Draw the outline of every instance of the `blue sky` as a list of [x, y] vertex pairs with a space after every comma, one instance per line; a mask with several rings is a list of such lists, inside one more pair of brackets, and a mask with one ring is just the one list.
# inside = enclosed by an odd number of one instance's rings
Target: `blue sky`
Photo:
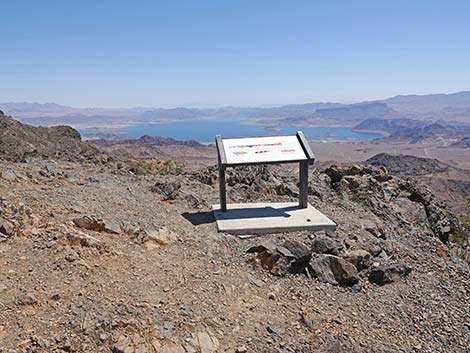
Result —
[[470, 89], [470, 1], [399, 0], [261, 1], [196, 0], [190, 1], [50, 0], [12, 1], [0, 0], [1, 16], [0, 45], [0, 102], [13, 101], [54, 102], [67, 105], [113, 107], [154, 106], [267, 105], [321, 101], [340, 101], [347, 102], [389, 97], [395, 94], [452, 92]]

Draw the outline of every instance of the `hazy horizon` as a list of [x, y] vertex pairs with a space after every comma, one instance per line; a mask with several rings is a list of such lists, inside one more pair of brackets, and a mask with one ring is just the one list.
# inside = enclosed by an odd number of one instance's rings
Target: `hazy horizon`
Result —
[[215, 109], [228, 107], [241, 108], [273, 108], [291, 105], [299, 105], [315, 103], [325, 103], [354, 104], [373, 101], [379, 101], [398, 96], [416, 96], [439, 95], [449, 95], [467, 92], [470, 92], [470, 89], [466, 90], [451, 92], [438, 92], [418, 94], [411, 93], [374, 99], [368, 99], [357, 101], [333, 101], [323, 100], [299, 102], [287, 102], [275, 104], [257, 105], [236, 105], [232, 104], [224, 105], [213, 104], [201, 105], [182, 105], [154, 106], [127, 106], [123, 105], [117, 106], [83, 106], [62, 104], [61, 102], [53, 101], [46, 102], [32, 101], [6, 101], [0, 102], [0, 104], [38, 104], [42, 105], [53, 104], [66, 107], [80, 109], [160, 109], [170, 109], [183, 108], [192, 109], [190, 108], [199, 109]]

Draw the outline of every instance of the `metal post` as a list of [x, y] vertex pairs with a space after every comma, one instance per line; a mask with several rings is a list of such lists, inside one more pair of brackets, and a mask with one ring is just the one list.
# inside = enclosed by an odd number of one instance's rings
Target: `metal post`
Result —
[[300, 164], [299, 183], [299, 206], [303, 208], [307, 208], [308, 206], [308, 161], [306, 160], [307, 161], [302, 161], [298, 164]]
[[220, 202], [220, 206], [221, 210], [225, 212], [227, 209], [226, 191], [225, 180], [225, 166], [219, 163], [219, 184]]
[[216, 135], [215, 140], [217, 149], [218, 159], [219, 181], [220, 207], [224, 213], [227, 209], [226, 193], [225, 178], [225, 170], [227, 162], [223, 145], [221, 135]]

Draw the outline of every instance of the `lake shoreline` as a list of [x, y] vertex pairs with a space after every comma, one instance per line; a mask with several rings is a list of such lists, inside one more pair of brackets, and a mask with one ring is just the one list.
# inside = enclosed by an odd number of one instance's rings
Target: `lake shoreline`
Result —
[[295, 134], [298, 130], [302, 130], [308, 140], [325, 141], [347, 141], [370, 140], [378, 139], [388, 136], [383, 132], [356, 131], [350, 127], [326, 126], [320, 126], [316, 127], [310, 126], [265, 126], [246, 124], [246, 119], [226, 119], [222, 120], [208, 119], [198, 119], [198, 120], [171, 122], [164, 123], [160, 122], [145, 124], [130, 124], [126, 126], [111, 126], [79, 129], [80, 133], [86, 138], [90, 135], [115, 135], [119, 137], [139, 138], [145, 135], [171, 138], [182, 141], [187, 140], [193, 140], [203, 144], [208, 144], [213, 143], [214, 136], [219, 134], [227, 138], [251, 136], [290, 135]]

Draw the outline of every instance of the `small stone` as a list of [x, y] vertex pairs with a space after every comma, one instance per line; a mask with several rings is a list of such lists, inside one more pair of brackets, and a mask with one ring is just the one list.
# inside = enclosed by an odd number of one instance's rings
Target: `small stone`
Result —
[[60, 293], [56, 293], [54, 294], [49, 298], [52, 300], [57, 301], [61, 299], [61, 295]]
[[179, 307], [179, 308], [184, 316], [188, 316], [189, 317], [193, 315], [193, 311], [192, 310], [188, 305], [184, 304], [180, 304]]
[[242, 346], [237, 347], [235, 351], [237, 353], [247, 353], [247, 349], [246, 346], [242, 345]]
[[73, 250], [69, 250], [65, 255], [65, 259], [69, 262], [73, 262], [79, 259], [79, 258], [78, 254], [74, 251]]
[[122, 233], [122, 229], [119, 223], [107, 220], [104, 220], [104, 231], [111, 234], [120, 234]]
[[5, 235], [10, 236], [13, 234], [14, 228], [13, 224], [6, 220], [2, 218], [0, 218], [0, 233], [4, 234]]
[[29, 305], [33, 305], [37, 303], [37, 300], [34, 295], [30, 294], [20, 294], [22, 295], [18, 296], [17, 301], [16, 301], [18, 305], [22, 305], [24, 306]]
[[155, 230], [145, 231], [145, 234], [144, 241], [152, 241], [160, 245], [167, 245], [173, 242], [177, 239], [176, 235], [167, 228], [166, 227], [162, 227], [161, 229]]
[[274, 334], [279, 335], [284, 333], [284, 331], [283, 329], [274, 327], [274, 326], [269, 325], [266, 327], [267, 331], [271, 334]]
[[259, 280], [254, 277], [250, 275], [248, 277], [249, 282], [254, 285], [258, 287], [262, 287], [264, 284], [264, 282], [260, 280]]

